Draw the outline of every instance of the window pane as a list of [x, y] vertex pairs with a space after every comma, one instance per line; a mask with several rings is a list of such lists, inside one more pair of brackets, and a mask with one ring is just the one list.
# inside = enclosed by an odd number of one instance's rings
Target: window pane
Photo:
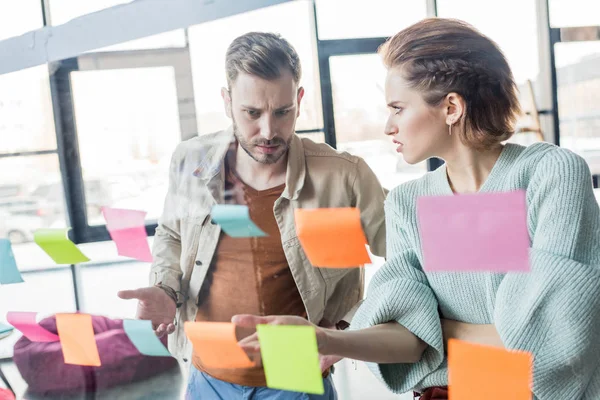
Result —
[[305, 0], [291, 2], [191, 27], [189, 31], [190, 48], [194, 83], [194, 91], [199, 134], [205, 134], [224, 129], [232, 123], [225, 114], [220, 89], [226, 85], [225, 70], [225, 51], [233, 39], [245, 33], [252, 31], [275, 32], [280, 34], [294, 46], [301, 60], [303, 73], [301, 83], [305, 90], [305, 95], [302, 102], [300, 116], [296, 125], [297, 130], [322, 128], [322, 117], [320, 91], [314, 32], [311, 22], [312, 16], [312, 7], [310, 2]]
[[560, 125], [560, 144], [582, 155], [587, 161], [593, 174], [600, 174], [600, 42], [558, 43], [555, 48], [558, 86], [559, 117]]
[[391, 36], [406, 27], [426, 17], [427, 13], [425, 0], [372, 0], [368, 2], [360, 0], [345, 0], [342, 8], [338, 0], [316, 0], [316, 5], [318, 21], [319, 40], [332, 39], [361, 38], [372, 37], [386, 37]]
[[39, 228], [65, 227], [64, 195], [57, 155], [52, 155], [0, 158], [0, 189], [0, 237], [9, 238], [13, 244], [13, 250], [20, 269], [46, 268], [54, 265], [53, 261], [33, 243], [33, 232]]
[[[134, 289], [141, 287], [147, 287], [149, 282], [150, 264], [141, 262], [117, 255], [117, 249], [113, 241], [82, 244], [78, 247], [92, 259], [92, 263], [80, 264], [82, 304], [83, 311], [97, 315], [104, 315], [113, 318], [134, 318], [138, 301], [126, 301], [118, 298], [116, 294], [119, 290]], [[153, 237], [148, 237], [149, 244], [152, 245]], [[93, 265], [100, 263], [104, 265]]]
[[7, 74], [0, 75], [0, 153], [11, 153], [25, 151], [56, 149], [56, 139], [49, 83], [48, 69], [46, 65], [36, 67]]
[[5, 314], [10, 311], [30, 311], [39, 312], [46, 315], [58, 312], [75, 312], [74, 294], [72, 282], [72, 275], [70, 269], [62, 269], [60, 270], [55, 270], [32, 273], [26, 273], [22, 274], [24, 283], [6, 285], [2, 285], [2, 289], [0, 292], [0, 320], [5, 321]]
[[401, 183], [422, 176], [427, 170], [425, 162], [414, 165], [407, 164], [400, 155], [396, 153], [390, 138], [384, 134], [384, 128], [388, 115], [385, 103], [384, 90], [385, 70], [379, 55], [375, 54], [363, 55], [331, 57], [330, 62], [334, 107], [337, 148], [363, 157], [376, 174], [385, 188], [392, 189]]
[[[92, 1], [70, 0], [50, 0], [51, 21], [54, 26], [63, 24], [75, 18], [115, 6], [131, 2], [133, 0], [96, 0]], [[184, 29], [162, 33], [98, 49], [92, 50], [92, 52], [105, 51], [120, 51], [129, 50], [152, 49], [175, 47], [185, 47], [186, 43]]]
[[600, 3], [596, 0], [549, 0], [550, 14], [550, 20], [551, 26], [556, 27], [594, 26], [600, 25]]
[[43, 26], [43, 21], [40, 0], [20, 0], [16, 1], [4, 1], [0, 2], [0, 40], [20, 35], [24, 33], [36, 30]]
[[181, 139], [177, 93], [173, 67], [157, 67], [153, 68], [142, 68], [75, 72], [71, 74], [75, 114], [82, 165], [88, 216], [88, 222], [92, 225], [105, 223], [99, 208], [106, 206], [143, 210], [148, 212], [147, 219], [155, 219], [161, 214], [168, 181], [168, 168], [172, 152]]
[[539, 53], [537, 45], [537, 20], [534, 0], [508, 0], [501, 2], [497, 1], [463, 0], [437, 0], [438, 14], [441, 17], [461, 19], [471, 24], [497, 43], [507, 58], [518, 84], [524, 83], [527, 79], [536, 80], [539, 72]]

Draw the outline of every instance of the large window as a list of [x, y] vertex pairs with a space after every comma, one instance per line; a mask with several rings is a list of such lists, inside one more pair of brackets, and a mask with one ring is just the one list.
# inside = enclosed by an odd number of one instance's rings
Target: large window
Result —
[[600, 25], [600, 2], [593, 0], [549, 0], [550, 22], [552, 27], [588, 26], [596, 26]]
[[43, 24], [41, 5], [40, 0], [20, 0], [18, 1], [6, 1], [0, 2], [0, 40], [20, 35], [41, 28]]
[[360, 0], [345, 0], [342, 7], [338, 0], [316, 0], [316, 6], [318, 21], [319, 40], [357, 38], [380, 37], [391, 36], [405, 27], [427, 16], [426, 0], [372, 0], [367, 2]]
[[203, 134], [225, 129], [231, 122], [225, 114], [220, 89], [226, 86], [225, 69], [225, 56], [228, 45], [238, 36], [251, 31], [258, 31], [279, 33], [292, 44], [298, 53], [301, 61], [303, 74], [301, 84], [305, 89], [305, 95], [302, 104], [300, 117], [297, 123], [297, 130], [321, 129], [322, 123], [321, 98], [315, 46], [315, 36], [312, 22], [313, 20], [311, 1], [299, 0], [195, 26], [189, 29], [189, 36], [194, 84], [194, 93], [198, 123], [198, 133]]

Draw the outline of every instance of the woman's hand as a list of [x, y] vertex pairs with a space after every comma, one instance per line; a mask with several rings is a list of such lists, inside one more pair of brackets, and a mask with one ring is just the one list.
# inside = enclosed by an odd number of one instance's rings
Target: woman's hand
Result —
[[441, 319], [444, 342], [444, 347], [447, 349], [449, 339], [456, 339], [464, 341], [503, 348], [504, 345], [494, 325], [492, 324], [473, 324], [447, 319]]
[[[256, 328], [258, 324], [281, 325], [300, 325], [311, 326], [315, 328], [318, 349], [319, 351], [321, 370], [325, 370], [343, 358], [335, 355], [324, 355], [322, 352], [326, 345], [327, 339], [326, 329], [315, 325], [302, 317], [294, 316], [258, 316], [243, 314], [245, 315], [237, 315], [232, 318], [232, 321], [236, 326], [244, 328]], [[244, 349], [251, 359], [258, 361], [260, 358], [260, 344], [258, 339], [258, 335], [255, 331], [255, 333], [242, 339], [237, 343]]]

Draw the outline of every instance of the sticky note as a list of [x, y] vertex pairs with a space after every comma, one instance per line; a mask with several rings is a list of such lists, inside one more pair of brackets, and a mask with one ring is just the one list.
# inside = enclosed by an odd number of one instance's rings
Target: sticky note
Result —
[[297, 235], [306, 255], [313, 266], [334, 268], [339, 267], [343, 268], [360, 266], [367, 263], [371, 263], [366, 247], [367, 241], [361, 226], [360, 213], [359, 208], [323, 208], [319, 209], [295, 209], [295, 220]]
[[316, 336], [314, 327], [308, 326], [264, 325], [258, 325], [257, 329], [261, 350], [261, 355], [268, 388], [316, 394], [324, 394], [323, 378], [320, 367]]
[[156, 335], [155, 331], [152, 328], [152, 324], [150, 320], [123, 320], [123, 326], [125, 331], [131, 341], [141, 354], [152, 356], [169, 356], [171, 355]]
[[0, 284], [8, 284], [19, 283], [23, 282], [22, 277], [18, 269], [12, 249], [10, 241], [7, 239], [0, 239]]
[[200, 359], [203, 365], [210, 368], [249, 368], [255, 365], [247, 356], [243, 349], [238, 345], [235, 333], [235, 325], [231, 323], [209, 322], [185, 322], [184, 329], [188, 338], [192, 343], [196, 354]]
[[532, 356], [526, 352], [510, 351], [500, 348], [469, 343], [451, 339], [448, 345], [449, 399], [472, 400], [478, 400], [482, 399], [491, 400], [531, 400], [532, 374]]
[[147, 240], [147, 236], [145, 228], [145, 220], [146, 212], [133, 210], [103, 207], [102, 212], [106, 221], [106, 226], [112, 239], [116, 244], [118, 254], [124, 256], [147, 262], [152, 262], [152, 255]]
[[70, 228], [63, 229], [40, 229], [34, 232], [34, 241], [58, 264], [74, 264], [89, 261], [89, 258], [84, 255], [77, 247], [74, 243], [69, 240], [67, 234]]
[[56, 321], [65, 363], [69, 364], [91, 366], [100, 366], [101, 363], [94, 334], [91, 315], [83, 314], [56, 314]]
[[257, 227], [251, 219], [250, 219], [248, 207], [245, 205], [225, 205], [219, 204], [212, 207], [211, 213], [212, 221], [220, 225], [222, 230], [230, 236], [235, 238], [250, 237], [263, 237], [268, 235]]
[[462, 272], [477, 271], [508, 272], [529, 270], [529, 239], [527, 225], [525, 191], [473, 194], [449, 196], [420, 197], [417, 201], [417, 210], [423, 255], [424, 269], [428, 271], [457, 271]]
[[0, 323], [0, 339], [7, 336], [11, 334], [14, 329], [14, 327]]
[[23, 335], [33, 342], [52, 342], [59, 341], [58, 335], [50, 332], [40, 326], [36, 320], [37, 313], [33, 312], [7, 312], [7, 322], [20, 331], [21, 331]]

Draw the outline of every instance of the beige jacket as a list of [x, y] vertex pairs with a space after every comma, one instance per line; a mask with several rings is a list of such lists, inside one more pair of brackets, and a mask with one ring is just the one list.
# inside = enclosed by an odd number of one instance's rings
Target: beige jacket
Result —
[[[320, 144], [294, 135], [289, 150], [285, 189], [274, 205], [274, 213], [280, 230], [284, 252], [303, 301], [310, 321], [317, 324], [323, 319], [337, 323], [363, 298], [363, 268], [338, 269], [313, 267], [309, 262], [297, 238], [294, 220], [294, 208], [356, 207], [360, 209], [362, 225], [372, 252], [380, 256], [385, 256], [384, 191], [374, 173], [360, 157], [336, 151], [326, 144]], [[210, 210], [213, 205], [224, 202], [224, 158], [234, 134], [229, 130], [193, 138], [179, 144], [172, 158], [169, 181], [169, 188], [164, 207], [154, 238], [153, 255], [154, 261], [151, 267], [150, 284], [162, 283], [181, 293], [185, 303], [178, 308], [175, 321], [176, 331], [169, 336], [169, 349], [174, 356], [187, 362], [190, 358], [192, 349], [184, 331], [184, 322], [195, 320], [198, 296], [212, 259], [220, 236], [220, 227], [211, 222]]]

